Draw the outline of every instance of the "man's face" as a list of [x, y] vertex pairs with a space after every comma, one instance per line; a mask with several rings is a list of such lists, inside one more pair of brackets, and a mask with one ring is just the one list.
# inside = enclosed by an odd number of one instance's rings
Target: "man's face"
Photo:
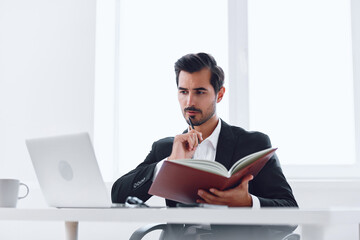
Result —
[[190, 116], [192, 122], [194, 126], [198, 126], [204, 123], [214, 116], [216, 111], [217, 96], [213, 87], [210, 82], [211, 74], [210, 69], [205, 68], [197, 72], [191, 73], [181, 71], [179, 75], [178, 88], [178, 98], [183, 115], [187, 122]]

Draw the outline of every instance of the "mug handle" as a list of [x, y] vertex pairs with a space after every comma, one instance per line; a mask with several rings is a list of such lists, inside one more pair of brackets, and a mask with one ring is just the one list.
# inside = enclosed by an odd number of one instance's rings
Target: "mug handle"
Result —
[[18, 199], [22, 199], [26, 197], [29, 193], [29, 188], [26, 184], [22, 183], [19, 183], [20, 186], [24, 186], [26, 189], [26, 194], [23, 196], [18, 197]]

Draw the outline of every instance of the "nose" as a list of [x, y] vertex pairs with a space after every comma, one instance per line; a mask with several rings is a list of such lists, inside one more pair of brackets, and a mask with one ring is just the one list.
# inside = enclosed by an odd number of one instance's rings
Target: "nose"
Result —
[[196, 97], [192, 94], [194, 93], [189, 93], [187, 97], [187, 106], [193, 106], [195, 101], [194, 97]]

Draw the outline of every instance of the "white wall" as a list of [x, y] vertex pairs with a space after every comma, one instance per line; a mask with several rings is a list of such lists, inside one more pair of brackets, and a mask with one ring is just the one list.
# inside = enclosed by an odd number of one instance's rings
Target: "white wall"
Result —
[[[0, 178], [18, 178], [29, 185], [30, 193], [28, 197], [18, 203], [18, 207], [45, 207], [46, 205], [39, 188], [24, 141], [27, 138], [83, 131], [87, 131], [93, 135], [95, 51], [95, 20], [96, 0], [0, 0]], [[0, 221], [0, 239], [64, 239], [64, 224], [60, 222], [36, 222]], [[96, 235], [96, 231], [91, 232], [95, 224], [90, 224], [89, 231], [82, 231], [93, 235], [97, 239], [102, 239], [101, 235], [111, 224], [105, 225]], [[81, 232], [80, 237], [84, 239]]]
[[95, 46], [95, 0], [31, 0], [0, 0], [0, 178], [18, 178], [24, 181], [32, 181], [36, 180], [24, 141], [27, 138], [83, 131], [93, 132], [93, 113]]

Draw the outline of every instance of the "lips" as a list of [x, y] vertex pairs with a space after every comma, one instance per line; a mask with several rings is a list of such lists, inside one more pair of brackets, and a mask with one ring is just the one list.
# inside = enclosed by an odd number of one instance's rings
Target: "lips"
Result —
[[187, 114], [190, 116], [194, 116], [200, 112], [196, 111], [187, 111]]
[[201, 113], [201, 110], [199, 109], [194, 108], [196, 107], [190, 106], [192, 107], [188, 107], [184, 108], [184, 112], [190, 117], [195, 117], [197, 113], [198, 114]]

